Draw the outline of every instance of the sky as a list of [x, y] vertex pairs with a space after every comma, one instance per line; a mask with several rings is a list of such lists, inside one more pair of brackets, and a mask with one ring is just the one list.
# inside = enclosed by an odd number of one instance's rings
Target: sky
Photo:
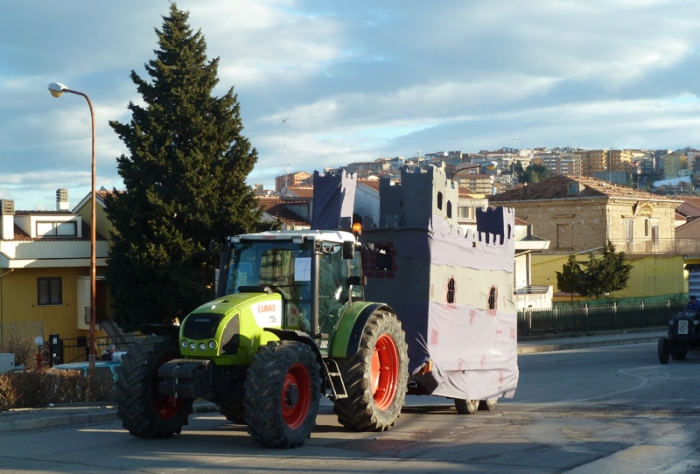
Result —
[[[258, 152], [258, 162], [247, 181], [274, 189], [274, 178], [287, 172], [320, 170], [353, 162], [454, 150], [477, 152], [484, 149], [550, 147], [676, 149], [688, 146], [700, 148], [700, 2], [693, 0], [438, 0], [431, 2], [412, 0], [333, 1], [327, 0], [180, 0], [177, 7], [190, 12], [189, 25], [205, 35], [208, 59], [219, 58], [217, 97], [233, 87], [240, 103], [245, 135]], [[142, 102], [129, 76], [132, 70], [149, 81], [144, 67], [158, 48], [155, 28], [160, 28], [171, 3], [164, 0], [106, 2], [90, 0], [4, 2], [0, 25], [0, 199], [13, 199], [17, 210], [55, 210], [57, 188], [68, 188], [71, 209], [91, 191], [91, 119], [85, 98], [68, 94], [53, 99], [47, 85], [55, 81], [87, 94], [93, 103], [96, 123], [97, 188], [124, 189], [116, 165], [116, 157], [129, 153], [107, 122], [129, 122], [128, 101]]]

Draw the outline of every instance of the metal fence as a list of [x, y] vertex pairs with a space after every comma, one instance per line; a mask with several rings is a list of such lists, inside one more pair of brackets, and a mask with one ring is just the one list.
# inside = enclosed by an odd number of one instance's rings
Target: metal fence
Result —
[[665, 303], [641, 304], [631, 304], [619, 305], [615, 303], [604, 305], [595, 305], [557, 306], [550, 310], [527, 310], [518, 313], [518, 337], [572, 334], [582, 334], [593, 332], [660, 327], [666, 327], [670, 316], [685, 309], [685, 303], [668, 301]]

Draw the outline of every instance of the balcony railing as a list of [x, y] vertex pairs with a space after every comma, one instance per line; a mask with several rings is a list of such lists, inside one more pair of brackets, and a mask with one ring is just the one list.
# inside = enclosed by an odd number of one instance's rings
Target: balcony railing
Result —
[[700, 239], [668, 239], [646, 240], [636, 239], [629, 241], [624, 239], [610, 240], [615, 246], [617, 252], [624, 252], [628, 254], [677, 255], [683, 255], [687, 257], [700, 257]]

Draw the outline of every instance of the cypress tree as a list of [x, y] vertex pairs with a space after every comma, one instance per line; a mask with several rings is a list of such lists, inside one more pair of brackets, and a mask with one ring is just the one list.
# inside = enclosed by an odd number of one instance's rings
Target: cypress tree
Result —
[[594, 296], [596, 299], [605, 294], [608, 294], [625, 288], [631, 272], [632, 265], [626, 261], [624, 252], [617, 253], [614, 244], [608, 241], [600, 258], [596, 258], [592, 255], [589, 256], [589, 261], [585, 263], [585, 272], [588, 283], [588, 292], [587, 296]]
[[214, 297], [214, 274], [219, 258], [208, 251], [209, 241], [252, 230], [261, 217], [256, 198], [245, 180], [257, 161], [257, 152], [241, 133], [243, 128], [237, 96], [232, 87], [221, 97], [213, 97], [213, 90], [218, 82], [218, 58], [207, 61], [205, 39], [200, 30], [195, 33], [188, 24], [189, 14], [172, 3], [168, 16], [164, 16], [162, 30], [156, 29], [159, 47], [154, 56], [145, 66], [151, 82], [143, 79], [133, 71], [130, 76], [145, 105], [127, 104], [132, 116], [130, 123], [109, 122], [130, 153], [117, 158], [118, 170], [127, 189], [123, 192], [115, 191], [106, 198], [106, 213], [117, 231], [110, 235], [112, 241], [106, 274], [117, 323], [127, 330], [136, 330], [143, 323], [169, 323]]

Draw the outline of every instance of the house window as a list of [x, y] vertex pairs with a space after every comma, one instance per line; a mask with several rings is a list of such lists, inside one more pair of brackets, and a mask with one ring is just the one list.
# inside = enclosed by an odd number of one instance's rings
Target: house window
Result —
[[449, 283], [448, 281], [447, 296], [447, 303], [452, 305], [455, 301], [455, 283], [454, 278], [450, 278]]
[[651, 239], [654, 247], [659, 245], [659, 226], [657, 225], [652, 225], [651, 228]]
[[634, 220], [632, 219], [626, 219], [625, 222], [625, 237], [628, 244], [632, 243], [634, 240]]
[[447, 218], [452, 218], [452, 206], [451, 201], [448, 200], [447, 203], [447, 207], [446, 212]]
[[490, 289], [488, 301], [488, 310], [492, 310], [496, 309], [497, 293], [496, 289], [497, 288], [493, 287]]
[[573, 239], [572, 228], [571, 224], [557, 224], [557, 249], [573, 249]]
[[462, 206], [458, 208], [458, 218], [465, 219], [470, 219], [472, 218], [471, 207]]
[[439, 210], [442, 210], [443, 204], [443, 196], [441, 192], [438, 192], [437, 197], [437, 206]]
[[43, 277], [38, 279], [38, 305], [62, 305], [62, 278], [58, 277]]
[[77, 227], [76, 222], [36, 222], [36, 233], [37, 237], [50, 237], [73, 236], [77, 236]]

